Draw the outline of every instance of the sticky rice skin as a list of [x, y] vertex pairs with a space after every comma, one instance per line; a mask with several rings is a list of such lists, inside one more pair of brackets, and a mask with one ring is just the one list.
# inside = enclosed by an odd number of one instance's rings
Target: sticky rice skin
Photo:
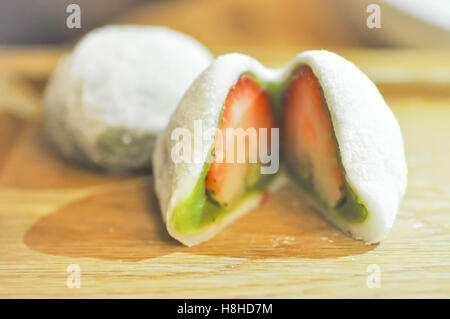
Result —
[[207, 49], [191, 37], [165, 27], [125, 25], [112, 25], [99, 28], [90, 32], [82, 38], [71, 52], [62, 58], [52, 75], [45, 92], [44, 107], [44, 127], [47, 136], [64, 157], [108, 170], [122, 172], [150, 167], [152, 154], [157, 135], [164, 129], [174, 109], [191, 82], [212, 62], [213, 58]]
[[[263, 192], [245, 199], [239, 207], [229, 212], [222, 218], [195, 232], [186, 233], [178, 231], [174, 226], [173, 213], [183, 200], [189, 197], [201, 177], [208, 154], [214, 144], [215, 132], [228, 93], [242, 74], [252, 74], [273, 97], [280, 100], [280, 92], [276, 92], [270, 87], [285, 87], [295, 70], [304, 65], [310, 67], [320, 83], [332, 127], [341, 169], [344, 175], [346, 185], [353, 191], [368, 213], [363, 222], [351, 222], [335, 216], [321, 206], [316, 199], [299, 189], [299, 195], [304, 197], [331, 222], [347, 234], [369, 244], [381, 241], [391, 228], [406, 188], [407, 172], [402, 137], [398, 123], [374, 84], [352, 63], [333, 53], [324, 50], [300, 52], [285, 68], [273, 70], [263, 67], [259, 62], [247, 56], [235, 53], [221, 56], [202, 73], [191, 85], [181, 100], [167, 127], [157, 140], [153, 159], [155, 188], [164, 222], [170, 235], [189, 247], [209, 239], [226, 226], [259, 205]], [[202, 120], [204, 136], [203, 152], [200, 161], [176, 163], [171, 159], [171, 152], [177, 141], [170, 138], [175, 128], [186, 128], [194, 135], [194, 120]], [[275, 188], [279, 183], [275, 182], [267, 187], [269, 191]], [[278, 180], [287, 180], [282, 175]]]

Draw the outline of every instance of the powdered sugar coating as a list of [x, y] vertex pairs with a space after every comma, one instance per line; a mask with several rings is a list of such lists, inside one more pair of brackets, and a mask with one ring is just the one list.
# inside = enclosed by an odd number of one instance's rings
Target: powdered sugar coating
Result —
[[[298, 55], [294, 60], [283, 69], [273, 70], [265, 68], [252, 58], [239, 54], [231, 54], [220, 57], [195, 80], [182, 99], [167, 128], [158, 139], [153, 160], [155, 168], [154, 178], [156, 191], [165, 223], [170, 234], [188, 246], [197, 244], [210, 238], [224, 227], [250, 210], [254, 205], [255, 198], [249, 200], [248, 207], [242, 207], [237, 211], [229, 213], [224, 219], [213, 224], [205, 230], [194, 234], [184, 234], [176, 232], [170, 222], [170, 218], [175, 207], [185, 198], [190, 195], [201, 173], [204, 162], [175, 164], [171, 159], [171, 150], [175, 143], [170, 137], [174, 128], [183, 127], [193, 132], [194, 120], [202, 119], [208, 128], [217, 128], [220, 113], [229, 90], [243, 73], [250, 72], [263, 81], [270, 82], [278, 82], [287, 81], [295, 68], [303, 64], [309, 65], [318, 78], [324, 92], [336, 138], [347, 183], [353, 188], [365, 205], [370, 216], [361, 224], [332, 219], [325, 211], [324, 215], [344, 231], [356, 238], [371, 243], [378, 242], [384, 238], [391, 227], [406, 188], [406, 165], [401, 134], [398, 123], [375, 86], [359, 69], [343, 58], [327, 51], [308, 51]], [[204, 142], [203, 161], [214, 142], [214, 130], [210, 130]]]
[[[210, 64], [212, 57], [208, 50], [191, 37], [164, 27], [136, 26], [106, 26], [91, 32], [81, 39], [70, 55], [60, 62], [47, 89], [45, 108], [47, 133], [65, 156], [77, 158], [81, 157], [95, 164], [114, 170], [134, 169], [149, 166], [154, 142], [158, 133], [164, 129], [176, 105], [194, 78]], [[115, 140], [107, 144], [109, 154], [103, 154], [99, 149], [98, 138], [111, 128], [119, 130], [111, 133]], [[136, 140], [143, 146], [141, 152], [132, 144]], [[115, 142], [120, 143], [115, 150]], [[133, 153], [128, 151], [134, 146]]]

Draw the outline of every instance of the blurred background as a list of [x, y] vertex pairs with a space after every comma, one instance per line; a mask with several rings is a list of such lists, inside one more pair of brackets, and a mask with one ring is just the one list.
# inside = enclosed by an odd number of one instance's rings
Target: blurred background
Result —
[[[450, 72], [450, 0], [244, 0], [56, 0], [0, 0], [0, 80], [8, 73], [25, 78], [41, 91], [60, 56], [69, 50], [82, 35], [97, 27], [107, 24], [129, 24], [164, 25], [191, 35], [204, 44], [215, 55], [238, 52], [250, 55], [269, 67], [281, 67], [301, 51], [309, 49], [327, 49], [342, 55], [356, 64], [380, 87], [385, 84], [409, 83], [408, 93], [416, 91], [411, 89], [411, 84], [434, 83], [433, 89], [449, 94]], [[81, 28], [68, 28], [66, 22], [71, 13], [66, 10], [72, 2], [80, 7]]]
[[[311, 49], [326, 49], [342, 55], [356, 64], [376, 83], [383, 93], [389, 92], [415, 94], [417, 85], [423, 93], [426, 89], [450, 95], [450, 0], [244, 0], [22, 0], [0, 0], [0, 106], [20, 98], [9, 85], [17, 79], [20, 85], [25, 81], [32, 84], [38, 93], [42, 91], [60, 56], [68, 51], [82, 35], [97, 27], [107, 24], [127, 24], [164, 25], [191, 35], [204, 44], [215, 55], [238, 52], [250, 55], [269, 67], [282, 67], [301, 51]], [[72, 2], [80, 7], [81, 28], [69, 28], [66, 23], [71, 13], [66, 10]]]
[[[298, 51], [305, 48], [340, 47], [372, 47], [450, 48], [450, 0], [444, 0], [313, 0], [223, 0], [217, 1], [203, 0], [43, 0], [1, 0], [0, 5], [0, 44], [19, 45], [67, 44], [91, 29], [107, 23], [128, 23], [165, 25], [192, 35], [209, 47], [220, 52], [222, 48], [283, 47], [296, 47]], [[81, 9], [81, 29], [70, 29], [66, 27], [66, 7], [71, 3], [77, 3]], [[367, 9], [370, 4], [379, 4], [381, 11], [381, 28], [368, 28], [366, 22], [369, 15]]]

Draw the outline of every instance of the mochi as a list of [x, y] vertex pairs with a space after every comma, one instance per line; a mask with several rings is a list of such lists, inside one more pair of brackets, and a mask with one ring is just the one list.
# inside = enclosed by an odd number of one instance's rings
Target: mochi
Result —
[[[385, 237], [392, 226], [406, 188], [407, 171], [401, 132], [397, 121], [374, 84], [352, 63], [331, 52], [322, 50], [302, 52], [283, 68], [274, 70], [265, 67], [251, 57], [235, 53], [219, 57], [197, 78], [183, 96], [163, 133], [158, 137], [153, 157], [155, 189], [165, 224], [170, 235], [184, 244], [190, 246], [206, 241], [232, 222], [262, 204], [264, 196], [288, 180], [292, 181], [300, 196], [304, 198], [329, 221], [348, 235], [368, 243], [377, 243]], [[277, 145], [281, 150], [282, 168], [258, 184], [258, 176], [251, 167], [244, 173], [242, 166], [223, 166], [214, 157], [219, 129], [224, 121], [233, 124], [225, 115], [230, 112], [227, 108], [236, 108], [242, 112], [232, 112], [235, 123], [271, 123], [264, 120], [272, 115], [279, 128], [279, 140]], [[181, 128], [186, 132], [185, 140], [201, 151], [193, 152], [189, 160], [174, 160], [174, 151], [180, 142], [174, 133]], [[194, 131], [202, 128], [201, 149], [194, 145], [198, 140]], [[237, 187], [215, 187], [211, 178], [216, 182]], [[266, 112], [267, 96], [274, 113]]]
[[208, 50], [193, 38], [165, 27], [125, 25], [110, 25], [91, 31], [80, 40], [72, 51], [61, 59], [50, 80], [45, 92], [44, 125], [46, 135], [63, 156], [69, 159], [79, 161], [111, 171], [126, 171], [150, 168], [152, 155], [156, 137], [165, 127], [178, 102], [195, 77], [208, 66], [213, 59]]

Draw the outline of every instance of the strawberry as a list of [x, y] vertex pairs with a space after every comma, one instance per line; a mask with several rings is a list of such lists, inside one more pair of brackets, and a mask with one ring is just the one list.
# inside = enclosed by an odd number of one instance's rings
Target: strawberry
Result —
[[292, 77], [290, 85], [284, 96], [284, 115], [283, 119], [284, 153], [285, 160], [288, 168], [302, 184], [314, 189], [330, 208], [337, 206], [343, 198], [345, 189], [343, 174], [338, 163], [332, 128], [322, 92], [318, 80], [308, 66], [301, 66]]
[[[219, 123], [218, 133], [216, 137], [212, 163], [206, 177], [206, 189], [210, 198], [222, 206], [229, 206], [244, 195], [247, 189], [254, 187], [260, 179], [258, 167], [259, 128], [267, 128], [267, 142], [262, 145], [270, 149], [270, 129], [276, 126], [276, 120], [268, 94], [249, 76], [245, 75], [240, 77], [234, 87], [229, 91]], [[239, 148], [237, 136], [226, 133], [229, 128], [246, 130], [250, 128], [256, 135], [256, 141], [246, 136], [243, 148]], [[250, 163], [250, 151], [257, 155], [257, 163]], [[244, 161], [238, 163], [238, 152], [245, 152]]]

